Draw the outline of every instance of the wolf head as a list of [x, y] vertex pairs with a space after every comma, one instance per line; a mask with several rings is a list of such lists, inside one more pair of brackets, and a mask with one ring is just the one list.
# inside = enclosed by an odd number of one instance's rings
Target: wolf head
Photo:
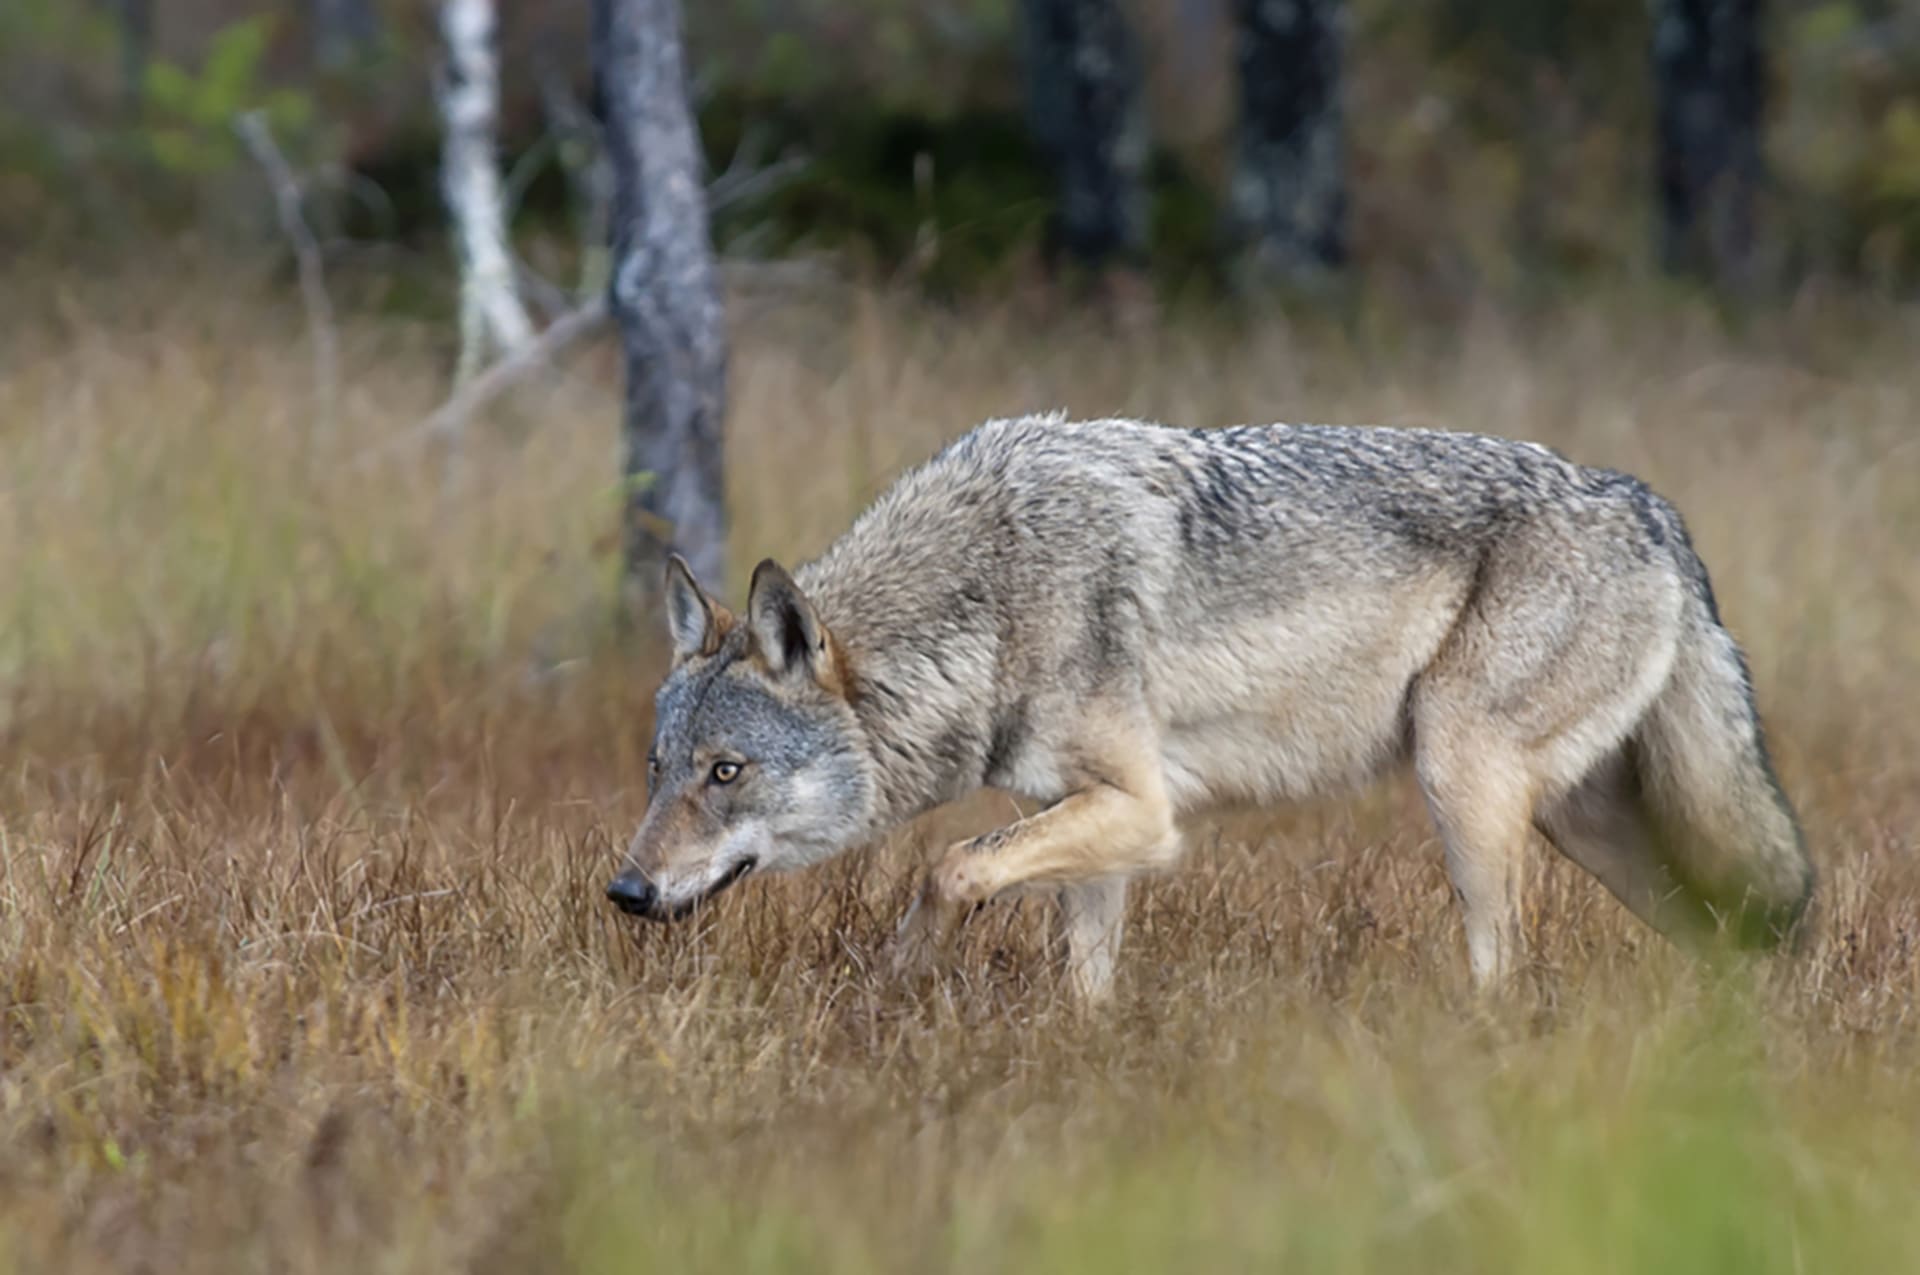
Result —
[[667, 566], [665, 600], [673, 653], [671, 670], [656, 694], [647, 813], [628, 850], [625, 866], [606, 893], [624, 912], [662, 920], [676, 919], [750, 872], [795, 869], [823, 860], [859, 841], [868, 831], [874, 803], [873, 768], [848, 696], [843, 657], [792, 576], [769, 559], [753, 573], [744, 622], [700, 589], [683, 560], [674, 555]]

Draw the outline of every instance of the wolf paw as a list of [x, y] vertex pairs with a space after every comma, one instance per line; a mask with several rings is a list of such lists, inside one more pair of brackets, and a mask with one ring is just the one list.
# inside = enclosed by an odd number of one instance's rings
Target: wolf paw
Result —
[[933, 888], [940, 898], [951, 904], [973, 904], [985, 902], [997, 891], [991, 878], [990, 867], [979, 855], [962, 851], [948, 855], [936, 868], [933, 875]]

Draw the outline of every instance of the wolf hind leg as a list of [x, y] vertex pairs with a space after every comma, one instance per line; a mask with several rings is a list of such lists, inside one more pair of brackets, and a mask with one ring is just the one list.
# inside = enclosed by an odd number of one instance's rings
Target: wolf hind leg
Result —
[[1538, 788], [1534, 760], [1499, 713], [1484, 707], [1485, 689], [1478, 667], [1450, 668], [1443, 664], [1417, 685], [1412, 701], [1413, 758], [1415, 775], [1444, 845], [1446, 866], [1463, 916], [1472, 981], [1478, 991], [1493, 992], [1509, 980], [1519, 956], [1525, 862]]
[[1494, 991], [1510, 979], [1518, 953], [1526, 846], [1533, 800], [1530, 780], [1519, 757], [1498, 758], [1459, 752], [1433, 742], [1416, 745], [1416, 774], [1444, 843], [1448, 872], [1463, 913], [1472, 980], [1479, 991]]
[[1574, 787], [1629, 737], [1669, 673], [1683, 604], [1682, 584], [1663, 569], [1572, 571], [1565, 564], [1567, 528], [1546, 514], [1538, 521], [1518, 524], [1489, 547], [1456, 625], [1409, 693], [1415, 769], [1446, 844], [1448, 865], [1464, 911], [1474, 980], [1485, 989], [1506, 979], [1517, 956], [1525, 860], [1539, 807]]

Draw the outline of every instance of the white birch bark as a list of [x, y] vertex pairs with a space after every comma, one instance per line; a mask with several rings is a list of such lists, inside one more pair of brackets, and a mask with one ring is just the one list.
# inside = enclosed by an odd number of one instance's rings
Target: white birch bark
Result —
[[495, 140], [499, 93], [493, 0], [441, 0], [440, 17], [446, 56], [438, 94], [445, 127], [442, 176], [444, 196], [455, 227], [461, 263], [461, 350], [455, 381], [463, 384], [495, 354], [516, 353], [532, 339], [533, 328], [518, 295], [513, 257], [509, 248]]

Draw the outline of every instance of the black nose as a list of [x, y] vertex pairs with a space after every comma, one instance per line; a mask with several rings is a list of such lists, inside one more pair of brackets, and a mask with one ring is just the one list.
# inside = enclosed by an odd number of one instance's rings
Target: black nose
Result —
[[636, 872], [626, 872], [615, 878], [607, 887], [605, 892], [608, 899], [629, 915], [644, 916], [652, 914], [657, 900], [657, 892], [651, 882]]

